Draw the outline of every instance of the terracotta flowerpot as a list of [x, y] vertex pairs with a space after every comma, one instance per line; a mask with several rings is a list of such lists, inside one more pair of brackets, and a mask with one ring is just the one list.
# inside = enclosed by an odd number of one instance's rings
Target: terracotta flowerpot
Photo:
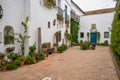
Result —
[[7, 70], [7, 66], [8, 65], [4, 66], [1, 67], [3, 71], [6, 71]]
[[57, 46], [54, 46], [54, 52], [57, 53]]
[[34, 62], [35, 64], [36, 62], [36, 57], [34, 55], [32, 58]]
[[26, 61], [21, 61], [20, 64], [20, 66], [23, 66], [25, 62]]

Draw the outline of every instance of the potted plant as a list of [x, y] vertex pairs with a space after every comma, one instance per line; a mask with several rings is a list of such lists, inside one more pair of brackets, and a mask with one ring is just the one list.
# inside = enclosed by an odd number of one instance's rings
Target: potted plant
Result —
[[24, 57], [23, 55], [19, 57], [20, 62], [20, 66], [23, 66], [25, 62], [25, 55]]
[[56, 4], [54, 0], [44, 0], [44, 6], [45, 6], [50, 9], [55, 7], [56, 5]]
[[6, 71], [7, 69], [7, 61], [3, 60], [1, 63], [1, 67], [3, 71]]
[[4, 57], [4, 56], [1, 52], [0, 55], [0, 62], [2, 62], [2, 61]]
[[59, 44], [55, 43], [53, 44], [54, 52], [57, 53], [58, 45]]

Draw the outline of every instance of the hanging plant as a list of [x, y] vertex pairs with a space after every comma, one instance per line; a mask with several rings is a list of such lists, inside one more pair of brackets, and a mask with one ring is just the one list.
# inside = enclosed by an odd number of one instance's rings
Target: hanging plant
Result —
[[63, 22], [64, 19], [62, 15], [57, 15], [57, 19]]
[[56, 4], [55, 0], [44, 0], [44, 5], [48, 8], [50, 9], [55, 7], [56, 5]]

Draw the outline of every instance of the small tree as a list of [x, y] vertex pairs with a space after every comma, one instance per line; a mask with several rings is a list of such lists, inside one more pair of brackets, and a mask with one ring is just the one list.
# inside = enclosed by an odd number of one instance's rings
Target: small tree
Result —
[[97, 36], [98, 44], [100, 43], [100, 32], [97, 32]]
[[15, 33], [16, 35], [15, 39], [19, 44], [21, 48], [22, 54], [23, 55], [24, 55], [25, 49], [25, 45], [27, 41], [27, 40], [31, 37], [27, 35], [27, 26], [28, 22], [28, 18], [27, 16], [24, 22], [23, 20], [21, 24], [23, 25], [24, 29], [24, 33], [23, 34], [21, 33]]

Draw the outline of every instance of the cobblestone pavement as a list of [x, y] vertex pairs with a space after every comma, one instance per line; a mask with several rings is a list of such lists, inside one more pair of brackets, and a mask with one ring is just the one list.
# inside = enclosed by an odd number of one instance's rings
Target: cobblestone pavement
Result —
[[36, 64], [31, 65], [27, 65], [19, 68], [16, 70], [1, 72], [0, 73], [0, 80], [40, 80], [45, 77], [50, 77], [54, 80], [119, 80], [116, 72], [115, 67], [113, 63], [112, 58], [110, 54], [109, 47], [103, 47], [97, 46], [96, 50], [90, 50], [84, 51], [79, 49], [79, 47], [73, 47], [69, 49], [63, 53], [58, 54], [58, 53], [53, 54], [48, 57], [49, 58]]

